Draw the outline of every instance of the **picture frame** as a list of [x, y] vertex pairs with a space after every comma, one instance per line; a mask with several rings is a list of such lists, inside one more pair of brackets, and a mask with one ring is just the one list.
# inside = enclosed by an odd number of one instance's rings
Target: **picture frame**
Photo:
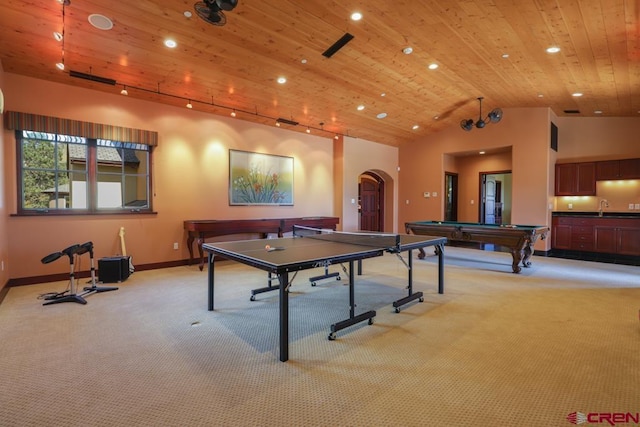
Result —
[[286, 206], [293, 206], [294, 200], [294, 159], [291, 157], [229, 149], [229, 205], [234, 206], [259, 205]]

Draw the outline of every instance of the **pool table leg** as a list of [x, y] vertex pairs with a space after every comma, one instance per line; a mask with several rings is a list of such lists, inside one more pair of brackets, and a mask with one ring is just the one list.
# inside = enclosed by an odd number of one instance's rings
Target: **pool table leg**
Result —
[[527, 242], [523, 250], [524, 254], [522, 261], [522, 265], [525, 267], [530, 267], [531, 263], [529, 260], [532, 255], [534, 250], [533, 247], [534, 243], [532, 242]]

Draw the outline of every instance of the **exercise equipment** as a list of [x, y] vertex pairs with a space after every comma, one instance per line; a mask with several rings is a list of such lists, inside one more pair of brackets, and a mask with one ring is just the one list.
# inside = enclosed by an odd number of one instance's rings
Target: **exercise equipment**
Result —
[[[70, 286], [68, 291], [49, 295], [44, 298], [47, 301], [42, 305], [47, 305], [65, 302], [74, 302], [82, 304], [88, 303], [84, 298], [85, 295], [116, 290], [119, 287], [101, 287], [97, 286], [94, 258], [93, 244], [91, 240], [82, 244], [75, 244], [66, 248], [61, 251], [52, 253], [42, 258], [41, 263], [46, 264], [51, 263], [64, 256], [68, 256], [70, 265]], [[74, 257], [85, 254], [89, 252], [91, 263], [91, 286], [84, 287], [84, 291], [81, 295], [76, 293], [76, 281], [74, 267]]]
[[41, 261], [43, 264], [47, 264], [57, 260], [65, 255], [68, 256], [70, 264], [70, 285], [69, 294], [65, 295], [66, 291], [61, 294], [57, 294], [50, 297], [45, 298], [47, 301], [42, 305], [47, 305], [66, 302], [74, 302], [82, 304], [86, 304], [87, 302], [83, 297], [83, 295], [76, 294], [76, 288], [74, 268], [74, 257], [80, 249], [82, 245], [76, 244], [66, 248], [59, 252], [52, 253], [44, 257]]

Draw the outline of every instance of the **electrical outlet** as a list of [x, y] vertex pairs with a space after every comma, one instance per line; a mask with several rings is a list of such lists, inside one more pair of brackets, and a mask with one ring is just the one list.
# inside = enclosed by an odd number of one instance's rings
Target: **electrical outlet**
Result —
[[3, 259], [0, 263], [1, 265], [1, 271], [4, 271], [4, 261]]
[[429, 198], [430, 196], [430, 192], [424, 192], [424, 194], [423, 194], [425, 198]]
[[571, 203], [568, 204], [568, 209], [571, 209], [569, 210], [573, 209], [573, 204]]
[[433, 192], [432, 195], [433, 197], [437, 197], [438, 193], [437, 192]]
[[179, 244], [178, 242], [174, 242], [173, 247], [174, 250], [178, 250], [179, 248]]
[[635, 210], [640, 210], [640, 203], [636, 203], [635, 206]]
[[630, 210], [634, 210], [634, 205], [633, 203], [629, 203], [628, 209]]

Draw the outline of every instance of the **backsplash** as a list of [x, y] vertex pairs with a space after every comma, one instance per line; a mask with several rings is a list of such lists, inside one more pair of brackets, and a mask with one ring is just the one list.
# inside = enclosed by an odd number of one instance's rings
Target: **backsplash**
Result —
[[[599, 211], [600, 200], [605, 199], [608, 203], [608, 207], [603, 207], [604, 212], [640, 212], [640, 180], [616, 180], [614, 181], [598, 181], [596, 184], [596, 196], [556, 196], [554, 210], [559, 211]], [[629, 209], [631, 203], [635, 209]]]

